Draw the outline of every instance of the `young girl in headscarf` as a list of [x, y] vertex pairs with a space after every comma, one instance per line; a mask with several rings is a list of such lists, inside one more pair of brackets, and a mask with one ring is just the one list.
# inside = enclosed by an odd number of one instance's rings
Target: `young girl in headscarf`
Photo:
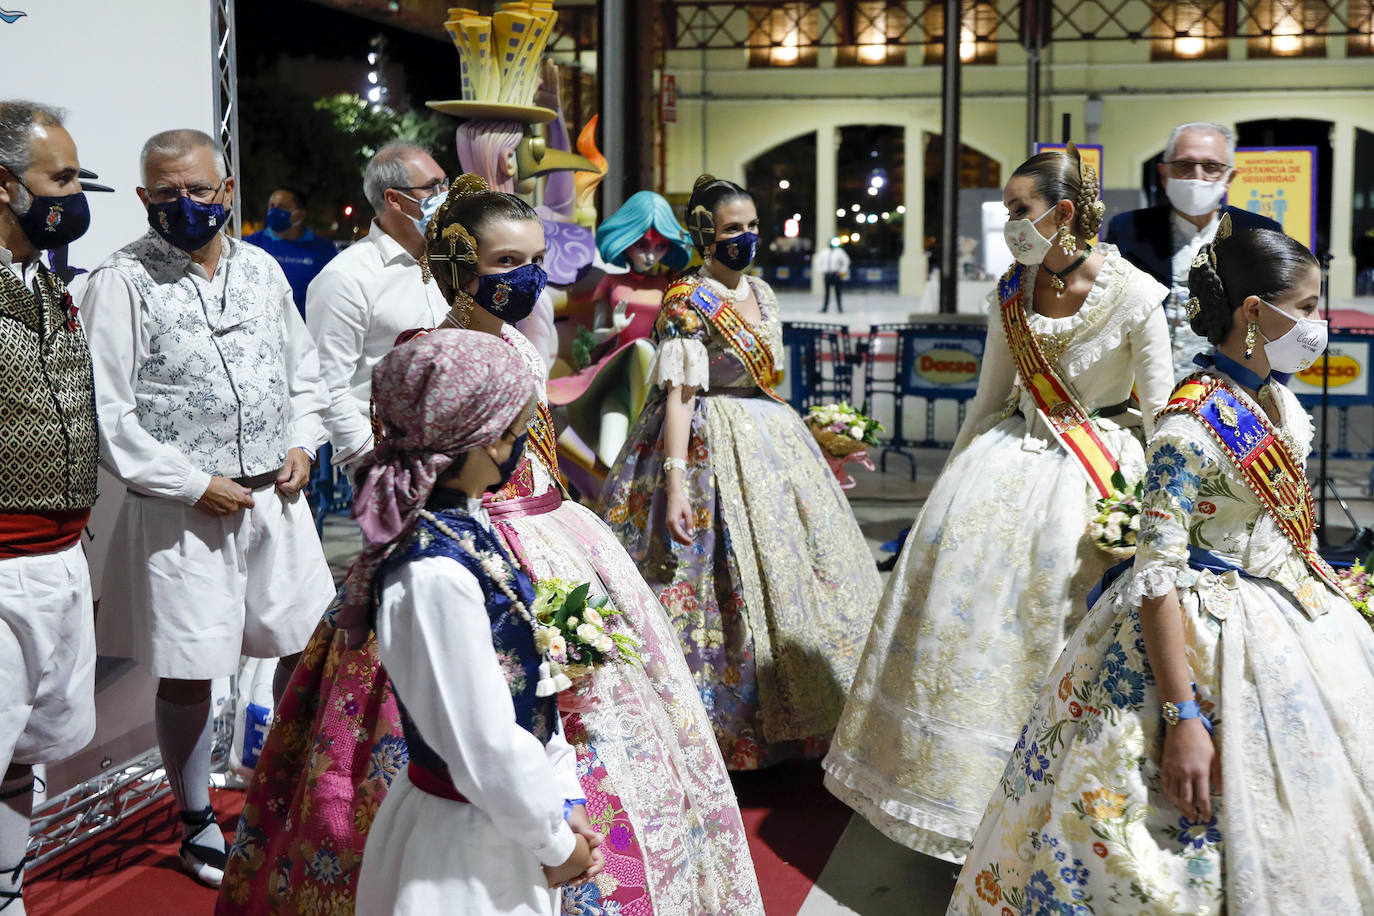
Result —
[[557, 885], [592, 869], [589, 836], [575, 833], [564, 819], [569, 799], [580, 798], [573, 751], [560, 730], [555, 695], [537, 696], [540, 657], [533, 635], [533, 590], [494, 534], [481, 495], [506, 483], [520, 458], [533, 402], [533, 385], [512, 349], [475, 332], [445, 330], [396, 348], [374, 370], [374, 402], [382, 436], [364, 465], [355, 513], [369, 544], [349, 571], [340, 621], [361, 630], [375, 627], [378, 651], [396, 691], [410, 757], [408, 769], [397, 775], [369, 836], [358, 891], [359, 912], [547, 916], [558, 911]]

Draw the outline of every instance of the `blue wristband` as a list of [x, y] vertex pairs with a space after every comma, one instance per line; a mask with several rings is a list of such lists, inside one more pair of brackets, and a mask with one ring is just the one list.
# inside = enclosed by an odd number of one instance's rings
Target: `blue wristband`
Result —
[[1178, 712], [1178, 721], [1189, 719], [1200, 719], [1209, 734], [1213, 733], [1213, 726], [1209, 718], [1202, 713], [1199, 703], [1195, 700], [1188, 700], [1180, 703], [1174, 704]]
[[566, 821], [570, 816], [573, 810], [577, 805], [581, 805], [585, 806], [586, 802], [586, 798], [577, 798], [573, 799], [565, 799], [563, 805], [563, 819]]

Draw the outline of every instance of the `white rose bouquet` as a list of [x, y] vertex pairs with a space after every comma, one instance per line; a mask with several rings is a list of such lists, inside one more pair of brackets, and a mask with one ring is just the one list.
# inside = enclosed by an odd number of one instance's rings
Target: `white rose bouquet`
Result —
[[884, 429], [881, 424], [847, 403], [840, 403], [811, 407], [805, 419], [822, 450], [833, 457], [842, 457], [879, 444], [877, 436]]
[[1128, 487], [1123, 475], [1118, 470], [1112, 477], [1113, 495], [1097, 500], [1097, 514], [1090, 523], [1088, 532], [1099, 549], [1118, 559], [1125, 559], [1135, 556], [1143, 498], [1143, 481], [1137, 481], [1133, 488]]
[[535, 584], [536, 599], [532, 610], [535, 620], [534, 636], [536, 649], [547, 656], [548, 661], [541, 665], [539, 695], [570, 689], [573, 681], [590, 675], [594, 669], [608, 663], [642, 664], [642, 660], [636, 651], [637, 641], [633, 636], [615, 631], [607, 625], [609, 620], [621, 614], [604, 596], [589, 600], [590, 583], [575, 585], [563, 579], [549, 578]]

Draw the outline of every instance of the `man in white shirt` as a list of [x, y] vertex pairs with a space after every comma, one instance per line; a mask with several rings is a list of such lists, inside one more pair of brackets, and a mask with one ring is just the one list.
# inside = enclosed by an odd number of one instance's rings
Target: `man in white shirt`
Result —
[[850, 258], [841, 247], [838, 239], [832, 239], [829, 248], [822, 248], [813, 258], [812, 273], [820, 273], [824, 280], [824, 298], [821, 313], [827, 313], [831, 290], [834, 290], [837, 308], [837, 313], [842, 313], [842, 281], [847, 277], [851, 264]]
[[42, 264], [42, 252], [69, 244], [85, 232], [89, 222], [76, 146], [63, 124], [63, 112], [30, 102], [0, 101], [0, 775], [0, 910], [7, 916], [23, 916], [22, 882], [33, 801], [32, 764], [60, 761], [86, 746], [95, 731], [94, 677], [95, 651], [90, 580], [80, 538], [96, 498], [96, 470], [99, 446], [89, 351], [62, 280]]
[[1168, 204], [1119, 214], [1111, 220], [1104, 240], [1119, 247], [1123, 256], [1171, 290], [1164, 304], [1172, 342], [1176, 377], [1180, 378], [1197, 369], [1192, 357], [1211, 348], [1212, 344], [1193, 333], [1186, 311], [1189, 272], [1196, 253], [1214, 238], [1222, 212], [1230, 213], [1234, 227], [1239, 230], [1262, 228], [1281, 231], [1281, 227], [1272, 220], [1239, 208], [1221, 205], [1234, 175], [1236, 136], [1229, 127], [1208, 122], [1189, 122], [1173, 128], [1158, 168]]
[[394, 142], [379, 149], [364, 173], [364, 192], [376, 214], [368, 235], [333, 259], [309, 285], [305, 306], [306, 323], [319, 351], [321, 373], [329, 392], [330, 406], [324, 420], [337, 464], [353, 465], [371, 450], [370, 399], [372, 368], [394, 345], [398, 334], [409, 329], [436, 327], [450, 309], [435, 284], [423, 284], [417, 259], [424, 249], [421, 228], [442, 201], [449, 184], [442, 170], [424, 148], [411, 143]]
[[199, 130], [173, 130], [154, 135], [143, 148], [141, 197], [153, 230], [111, 256], [90, 276], [80, 308], [90, 338], [103, 464], [128, 487], [106, 561], [97, 639], [102, 654], [134, 658], [160, 679], [155, 714], [159, 746], [183, 823], [182, 864], [198, 880], [218, 886], [225, 862], [224, 839], [209, 802], [211, 732], [210, 681], [236, 673], [240, 656], [282, 659], [274, 688], [278, 697], [335, 587], [303, 497], [314, 450], [323, 442], [327, 395], [319, 376], [318, 359], [280, 266], [264, 250], [222, 235], [233, 187], [219, 143]]

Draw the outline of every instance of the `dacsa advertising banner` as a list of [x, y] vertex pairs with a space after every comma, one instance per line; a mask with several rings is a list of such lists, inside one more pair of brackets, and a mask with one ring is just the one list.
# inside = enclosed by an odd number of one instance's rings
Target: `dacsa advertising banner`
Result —
[[1316, 242], [1317, 151], [1315, 147], [1271, 147], [1267, 148], [1240, 148], [1236, 150], [1235, 161], [1236, 174], [1230, 185], [1227, 196], [1227, 204], [1273, 219], [1281, 225], [1286, 234], [1312, 250]]
[[1323, 370], [1327, 372], [1329, 404], [1336, 407], [1357, 406], [1374, 402], [1374, 393], [1371, 389], [1370, 376], [1371, 344], [1374, 340], [1366, 336], [1332, 334], [1327, 352], [1308, 369], [1294, 375], [1288, 385], [1306, 406], [1311, 407], [1320, 403]]

